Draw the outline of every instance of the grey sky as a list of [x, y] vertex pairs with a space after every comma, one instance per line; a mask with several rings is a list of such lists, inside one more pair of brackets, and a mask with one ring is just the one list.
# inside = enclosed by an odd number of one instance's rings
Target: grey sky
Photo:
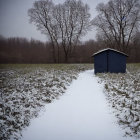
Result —
[[[5, 37], [25, 37], [29, 39], [33, 38], [36, 39], [43, 41], [46, 41], [47, 39], [48, 38], [44, 35], [40, 33], [41, 32], [37, 30], [35, 25], [29, 23], [29, 18], [27, 14], [28, 9], [32, 7], [34, 1], [37, 1], [35, 0], [0, 0], [0, 35], [1, 35]], [[97, 4], [102, 2], [106, 2], [109, 0], [82, 0], [83, 2], [88, 4], [90, 8], [91, 17], [94, 18], [96, 15], [96, 8]], [[95, 30], [91, 30], [84, 38], [83, 36], [83, 40], [95, 39]], [[61, 3], [65, 1], [66, 0], [53, 0], [54, 3]]]

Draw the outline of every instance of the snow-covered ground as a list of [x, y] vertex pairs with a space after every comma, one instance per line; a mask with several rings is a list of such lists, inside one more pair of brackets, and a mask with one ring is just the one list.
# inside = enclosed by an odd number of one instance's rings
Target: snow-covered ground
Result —
[[120, 74], [122, 73], [116, 74], [106, 73], [98, 74], [98, 77], [100, 77], [100, 79], [99, 81], [103, 83], [105, 88], [104, 87], [104, 92], [106, 96], [107, 101], [108, 101], [111, 108], [112, 108], [113, 112], [117, 119], [118, 124], [121, 126], [124, 131], [126, 136], [130, 136], [135, 137], [138, 139], [140, 139], [140, 64], [130, 64], [128, 65], [127, 66], [127, 72], [124, 74]]
[[110, 107], [109, 107], [104, 95], [103, 90], [104, 89], [103, 84], [99, 84], [98, 81], [99, 80], [94, 74], [94, 70], [90, 70], [80, 74], [77, 80], [74, 80], [63, 96], [61, 96], [59, 100], [56, 100], [50, 104], [46, 105], [45, 112], [41, 112], [38, 118], [31, 121], [31, 125], [25, 130], [23, 131], [23, 135], [22, 140], [134, 140], [134, 138], [128, 137], [123, 137], [123, 131], [118, 125]]
[[24, 64], [18, 65], [11, 64], [9, 65], [0, 65], [0, 140], [19, 139], [20, 137], [20, 133], [24, 127], [25, 127], [29, 126], [31, 118], [32, 119], [38, 116], [39, 111], [47, 104], [52, 102], [55, 99], [59, 98], [59, 96], [63, 94], [68, 86], [69, 86], [73, 79], [76, 79], [79, 73], [80, 72], [89, 69], [93, 68], [93, 65], [87, 64], [68, 64], [70, 65], [62, 64], [57, 65], [49, 64], [42, 65], [36, 64], [32, 65], [28, 64], [28, 65]]

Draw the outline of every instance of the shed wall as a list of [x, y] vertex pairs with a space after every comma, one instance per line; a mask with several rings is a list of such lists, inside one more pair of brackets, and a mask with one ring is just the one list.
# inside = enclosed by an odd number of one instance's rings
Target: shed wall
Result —
[[126, 71], [126, 56], [120, 53], [110, 50], [106, 50], [106, 51], [100, 53], [94, 56], [94, 65], [95, 73], [101, 73], [105, 72], [116, 73], [125, 73]]
[[113, 73], [125, 73], [126, 71], [126, 56], [116, 52], [112, 51], [109, 50], [109, 51], [108, 55], [109, 53], [108, 60], [108, 72]]
[[100, 73], [107, 72], [107, 52], [103, 52], [95, 56], [94, 57], [94, 63], [95, 73]]

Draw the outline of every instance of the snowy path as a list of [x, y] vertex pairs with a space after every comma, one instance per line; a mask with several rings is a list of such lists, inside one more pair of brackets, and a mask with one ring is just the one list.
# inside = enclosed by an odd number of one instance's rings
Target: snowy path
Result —
[[115, 122], [115, 119], [111, 113], [110, 115], [110, 111], [105, 99], [105, 97], [103, 93], [103, 89], [102, 85], [98, 84], [97, 80], [93, 73], [93, 69], [80, 74], [77, 80], [74, 81], [63, 96], [61, 96], [59, 100], [55, 100], [53, 103], [46, 105], [46, 110], [43, 114], [42, 116], [33, 120], [27, 130], [23, 132], [23, 136], [22, 140], [135, 140], [132, 138], [127, 138], [123, 137], [121, 130]]

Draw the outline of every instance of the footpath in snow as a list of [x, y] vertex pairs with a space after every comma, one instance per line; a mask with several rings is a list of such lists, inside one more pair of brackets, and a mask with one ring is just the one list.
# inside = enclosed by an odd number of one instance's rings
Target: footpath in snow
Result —
[[66, 93], [57, 100], [50, 104], [47, 104], [45, 108], [45, 112], [42, 112], [39, 117], [31, 121], [31, 125], [23, 132], [23, 136], [22, 140], [134, 140], [133, 138], [129, 138], [123, 137], [123, 133], [119, 127], [115, 122], [115, 119], [111, 113], [110, 109], [107, 104], [103, 90], [103, 86], [97, 82], [97, 79], [94, 74], [94, 70], [89, 70], [84, 72], [79, 75], [78, 79], [72, 82], [71, 86], [67, 89]]

